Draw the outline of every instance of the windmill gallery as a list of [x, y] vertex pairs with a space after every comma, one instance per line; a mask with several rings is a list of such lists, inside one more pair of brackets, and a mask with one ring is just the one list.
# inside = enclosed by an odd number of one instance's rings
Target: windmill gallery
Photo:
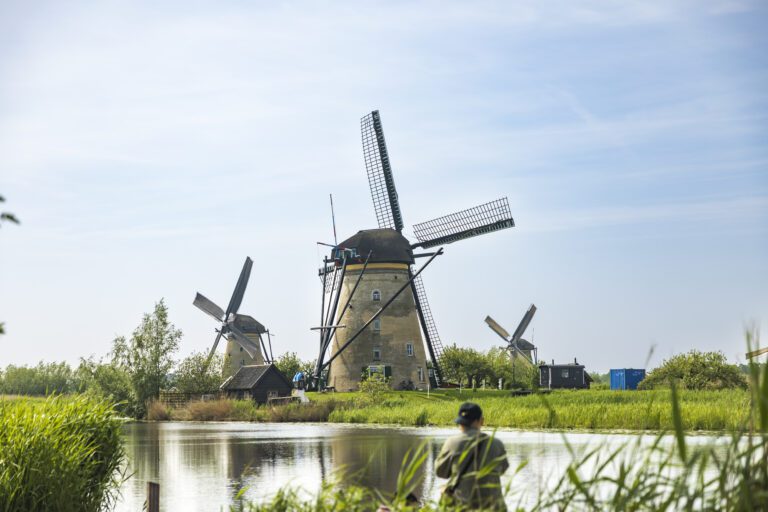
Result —
[[[442, 370], [443, 347], [431, 310], [421, 275], [444, 250], [441, 246], [516, 226], [506, 197], [431, 220], [413, 225], [414, 241], [409, 240], [403, 235], [404, 223], [379, 112], [373, 111], [361, 119], [363, 156], [378, 227], [361, 230], [342, 241], [329, 244], [330, 253], [324, 257], [318, 273], [320, 280], [320, 324], [312, 328], [319, 333], [316, 362], [310, 375], [301, 375], [295, 379], [300, 387], [312, 390], [354, 391], [363, 378], [380, 373], [395, 389], [425, 389], [449, 385]], [[227, 342], [223, 374], [224, 386], [233, 379], [242, 380], [245, 372], [260, 373], [273, 362], [271, 337], [268, 329], [253, 317], [238, 312], [247, 286], [253, 262], [247, 257], [226, 310], [198, 292], [192, 304], [220, 323], [208, 357], [209, 364], [223, 336]], [[512, 337], [490, 317], [486, 318], [488, 325], [505, 340], [511, 364], [537, 365], [536, 346], [521, 338], [537, 309], [532, 305]]]

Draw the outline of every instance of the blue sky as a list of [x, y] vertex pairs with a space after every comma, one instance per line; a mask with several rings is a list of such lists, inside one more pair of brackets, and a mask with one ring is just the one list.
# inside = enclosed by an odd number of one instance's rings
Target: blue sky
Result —
[[731, 360], [743, 359], [745, 323], [768, 325], [768, 9], [763, 2], [530, 2], [395, 2], [343, 3], [156, 2], [60, 3], [2, 2], [0, 13], [0, 191], [23, 224], [0, 229], [0, 317], [9, 333], [1, 338], [0, 366], [106, 354], [115, 335], [128, 334], [162, 296], [183, 333], [181, 355], [211, 346], [214, 324], [190, 304], [198, 290], [222, 305], [226, 303], [246, 254], [256, 262], [242, 309], [275, 331], [278, 350], [314, 357], [320, 295], [316, 271], [323, 252], [314, 242], [332, 240], [328, 195], [333, 192], [340, 238], [375, 224], [360, 148], [359, 118], [374, 108], [381, 112], [406, 225], [508, 195], [517, 228], [454, 244], [423, 276], [443, 340], [486, 350], [498, 340], [482, 321], [488, 313], [511, 331], [532, 301], [540, 308], [531, 326], [540, 357], [565, 361], [576, 357], [593, 370], [643, 366], [653, 345], [652, 366], [668, 355], [693, 348], [724, 351]]

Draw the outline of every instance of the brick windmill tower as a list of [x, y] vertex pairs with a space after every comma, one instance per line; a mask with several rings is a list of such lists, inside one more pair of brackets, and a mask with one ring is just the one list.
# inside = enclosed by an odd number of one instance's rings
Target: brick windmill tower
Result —
[[[428, 249], [514, 226], [507, 199], [503, 198], [413, 226], [417, 240], [414, 244], [403, 236], [403, 222], [379, 113], [374, 111], [361, 119], [363, 152], [378, 228], [363, 230], [334, 246], [330, 257], [326, 257], [319, 273], [323, 284], [319, 354], [311, 382], [314, 387], [330, 386], [342, 391], [357, 389], [363, 375], [379, 372], [389, 378], [393, 387], [425, 389], [430, 378], [433, 386], [442, 384], [440, 361], [443, 349], [431, 312], [420, 274], [442, 251], [415, 254], [414, 249]], [[419, 269], [413, 268], [418, 258], [429, 258]]]

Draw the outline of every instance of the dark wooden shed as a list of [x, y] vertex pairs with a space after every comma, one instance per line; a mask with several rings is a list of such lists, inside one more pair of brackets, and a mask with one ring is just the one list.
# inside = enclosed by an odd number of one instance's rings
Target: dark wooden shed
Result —
[[549, 364], [543, 363], [539, 365], [539, 387], [549, 389], [588, 389], [593, 379], [589, 375], [586, 371], [584, 365], [578, 364], [575, 359], [573, 363], [565, 364]]
[[229, 378], [219, 388], [230, 398], [242, 399], [249, 398], [258, 403], [266, 403], [270, 398], [287, 397], [291, 396], [292, 385], [288, 378], [284, 375], [272, 364], [266, 365], [252, 365], [242, 366], [233, 376]]

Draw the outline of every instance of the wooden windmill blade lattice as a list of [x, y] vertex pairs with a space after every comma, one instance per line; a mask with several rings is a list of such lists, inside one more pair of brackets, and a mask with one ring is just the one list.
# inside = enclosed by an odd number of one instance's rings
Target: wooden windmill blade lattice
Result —
[[373, 111], [361, 119], [361, 129], [364, 160], [376, 216], [379, 228], [390, 228], [401, 232], [404, 226], [396, 190], [380, 117], [378, 111]]
[[514, 223], [507, 198], [503, 197], [499, 199], [428, 221], [413, 225], [414, 233], [419, 242], [414, 247], [427, 248], [447, 244], [499, 230], [514, 227]]

